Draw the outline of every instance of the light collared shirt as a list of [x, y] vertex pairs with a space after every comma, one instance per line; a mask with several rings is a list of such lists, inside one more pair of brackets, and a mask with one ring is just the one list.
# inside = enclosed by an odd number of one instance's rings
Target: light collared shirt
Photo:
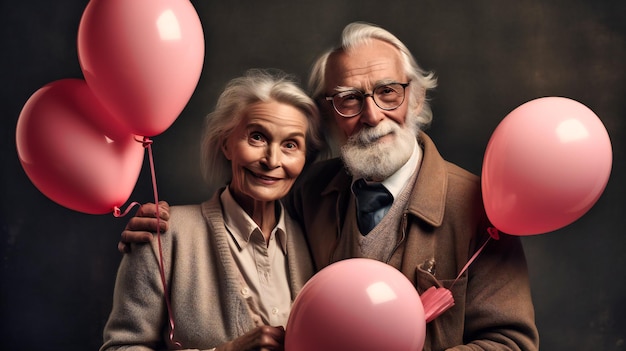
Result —
[[278, 223], [271, 233], [268, 245], [258, 226], [233, 198], [228, 187], [220, 195], [224, 213], [225, 225], [232, 238], [229, 242], [232, 254], [243, 278], [241, 292], [246, 299], [252, 298], [258, 306], [259, 313], [264, 323], [273, 326], [286, 326], [291, 306], [291, 297], [287, 269], [287, 256], [284, 210], [281, 203], [277, 201], [280, 213]]

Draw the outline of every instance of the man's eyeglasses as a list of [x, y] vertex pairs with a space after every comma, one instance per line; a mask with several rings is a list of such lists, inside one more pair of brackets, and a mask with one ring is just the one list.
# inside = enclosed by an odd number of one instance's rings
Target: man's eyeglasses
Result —
[[405, 89], [410, 83], [410, 81], [406, 83], [390, 83], [378, 85], [374, 88], [370, 95], [356, 89], [338, 92], [330, 96], [325, 96], [326, 100], [331, 101], [333, 106], [337, 113], [343, 117], [348, 118], [358, 115], [363, 109], [365, 99], [371, 96], [376, 105], [381, 109], [387, 111], [393, 110], [401, 106], [405, 99]]

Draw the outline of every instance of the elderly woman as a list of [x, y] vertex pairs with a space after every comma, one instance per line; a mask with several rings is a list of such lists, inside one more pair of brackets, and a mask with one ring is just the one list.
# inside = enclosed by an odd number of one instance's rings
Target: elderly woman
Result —
[[[203, 173], [210, 184], [227, 184], [202, 204], [171, 207], [167, 234], [162, 236], [161, 250], [156, 239], [149, 245], [137, 245], [121, 261], [116, 282], [112, 311], [104, 331], [104, 344], [100, 350], [145, 350], [174, 348], [228, 350], [283, 350], [284, 330], [292, 302], [305, 282], [313, 273], [310, 255], [300, 228], [287, 214], [279, 200], [286, 195], [305, 166], [314, 159], [322, 143], [319, 133], [319, 116], [314, 102], [285, 73], [253, 70], [229, 83], [221, 95], [213, 112], [207, 116], [202, 148]], [[159, 266], [159, 256], [162, 249], [168, 295], [164, 291]], [[167, 312], [170, 300], [172, 316]]]

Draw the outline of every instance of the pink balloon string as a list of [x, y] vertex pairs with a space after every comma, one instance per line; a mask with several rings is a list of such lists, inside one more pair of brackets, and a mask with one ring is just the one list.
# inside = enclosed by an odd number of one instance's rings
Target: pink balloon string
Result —
[[165, 278], [164, 263], [161, 240], [160, 226], [159, 203], [156, 179], [152, 148], [152, 140], [145, 136], [143, 140], [143, 145], [148, 151], [152, 182], [153, 187], [154, 199], [156, 206], [157, 230], [157, 236], [159, 251], [160, 262], [159, 267], [162, 283], [164, 290], [164, 296], [168, 312], [170, 328], [169, 338], [172, 343], [181, 349], [183, 347], [179, 342], [174, 340], [174, 334], [175, 326], [172, 309], [170, 301], [169, 292]]
[[[142, 143], [143, 147], [147, 149], [149, 159], [154, 199], [156, 206], [156, 211], [157, 227], [156, 232], [159, 251], [159, 269], [161, 281], [164, 291], [164, 297], [169, 317], [170, 331], [169, 336], [170, 342], [177, 346], [178, 348], [182, 348], [182, 344], [174, 339], [174, 334], [175, 326], [168, 288], [165, 276], [163, 252], [162, 248], [160, 228], [159, 203], [156, 179], [152, 148], [153, 141], [147, 137], [144, 137], [143, 140], [134, 139], [137, 141]], [[140, 205], [138, 202], [134, 202], [122, 213], [118, 207], [114, 207], [114, 217], [122, 217], [128, 214], [128, 213], [133, 206]]]
[[451, 288], [455, 285], [458, 280], [462, 275], [469, 267], [480, 254], [492, 238], [495, 240], [499, 240], [499, 231], [495, 228], [490, 226], [487, 230], [489, 236], [485, 242], [473, 255], [468, 261], [459, 273], [458, 275], [452, 284], [450, 288]]

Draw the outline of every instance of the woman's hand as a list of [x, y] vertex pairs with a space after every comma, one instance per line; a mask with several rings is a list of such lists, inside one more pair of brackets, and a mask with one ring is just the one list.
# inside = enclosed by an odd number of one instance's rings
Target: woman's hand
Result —
[[264, 326], [256, 327], [238, 338], [217, 347], [214, 351], [284, 351], [284, 342], [285, 330], [282, 326], [276, 327], [268, 326]]

